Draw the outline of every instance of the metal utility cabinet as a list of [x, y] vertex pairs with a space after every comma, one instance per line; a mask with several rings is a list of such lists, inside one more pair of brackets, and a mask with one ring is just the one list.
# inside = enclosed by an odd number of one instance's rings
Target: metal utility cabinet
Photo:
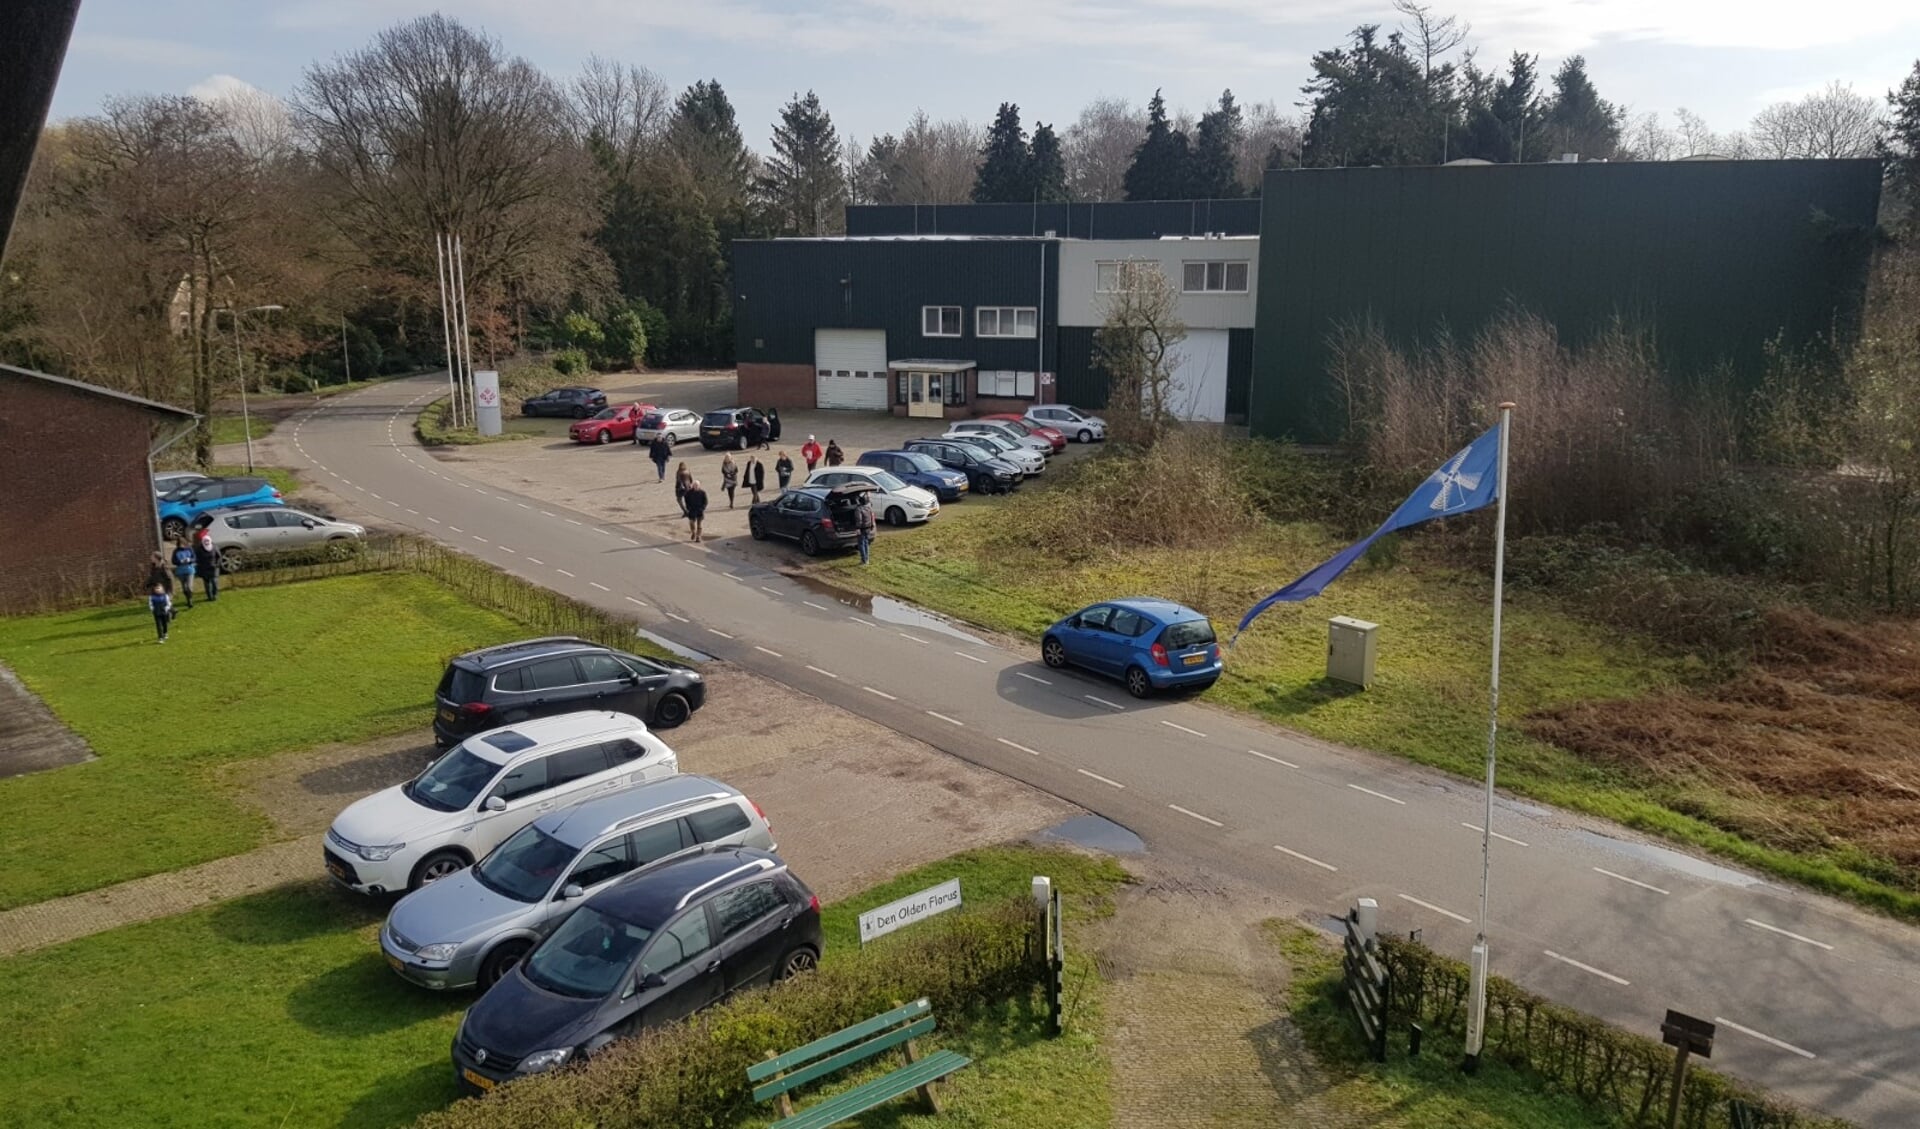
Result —
[[1349, 617], [1342, 616], [1330, 618], [1327, 669], [1327, 677], [1332, 680], [1367, 688], [1373, 680], [1376, 660], [1378, 625]]

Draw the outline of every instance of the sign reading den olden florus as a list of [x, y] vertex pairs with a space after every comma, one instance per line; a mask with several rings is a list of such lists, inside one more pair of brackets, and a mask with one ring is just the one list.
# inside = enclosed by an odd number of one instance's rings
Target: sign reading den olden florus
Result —
[[921, 891], [862, 914], [859, 919], [860, 934], [862, 945], [909, 924], [959, 907], [962, 903], [959, 880], [956, 878], [934, 887]]

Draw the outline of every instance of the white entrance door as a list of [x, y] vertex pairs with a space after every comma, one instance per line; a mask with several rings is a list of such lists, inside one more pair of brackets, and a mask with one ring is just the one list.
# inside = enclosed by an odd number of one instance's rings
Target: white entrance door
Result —
[[946, 373], [909, 372], [907, 376], [909, 390], [907, 416], [914, 417], [942, 418], [944, 414], [944, 401], [945, 381], [952, 378]]
[[1191, 421], [1224, 422], [1225, 417], [1229, 340], [1229, 331], [1225, 329], [1190, 329], [1185, 339], [1173, 348], [1178, 357], [1169, 392], [1169, 405], [1177, 418]]
[[818, 329], [816, 333], [816, 406], [820, 408], [882, 410], [888, 408], [888, 378], [885, 331], [879, 330]]

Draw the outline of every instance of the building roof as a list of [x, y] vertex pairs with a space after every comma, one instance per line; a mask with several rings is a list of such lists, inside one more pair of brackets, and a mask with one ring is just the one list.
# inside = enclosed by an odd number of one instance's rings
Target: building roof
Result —
[[0, 364], [0, 374], [50, 383], [124, 402], [158, 413], [186, 419], [200, 419], [197, 413], [181, 408], [89, 383], [10, 365]]

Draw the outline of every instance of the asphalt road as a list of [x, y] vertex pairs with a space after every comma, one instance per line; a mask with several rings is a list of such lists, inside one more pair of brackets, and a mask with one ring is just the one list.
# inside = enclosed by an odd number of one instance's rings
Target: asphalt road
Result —
[[[904, 609], [840, 601], [777, 573], [724, 560], [708, 550], [501, 491], [418, 449], [409, 433], [415, 405], [445, 389], [432, 377], [389, 383], [337, 398], [282, 426], [321, 483], [386, 525], [409, 528], [566, 594], [635, 617], [652, 633], [843, 706], [947, 752], [1037, 786], [1134, 830], [1156, 851], [1180, 854], [1337, 915], [1362, 895], [1379, 899], [1383, 930], [1420, 930], [1430, 945], [1465, 958], [1479, 895], [1482, 797], [1476, 786], [1368, 753], [1329, 746], [1189, 700], [1132, 701], [1117, 684], [1043, 668], [1034, 653], [1013, 652]], [[1654, 1036], [1666, 1007], [1719, 1022], [1712, 1064], [1868, 1126], [1920, 1126], [1920, 933], [1830, 900], [1679, 853], [1583, 817], [1504, 799], [1496, 805], [1489, 937], [1495, 971], [1549, 997]], [[755, 709], [754, 702], [713, 701], [707, 713]]]

